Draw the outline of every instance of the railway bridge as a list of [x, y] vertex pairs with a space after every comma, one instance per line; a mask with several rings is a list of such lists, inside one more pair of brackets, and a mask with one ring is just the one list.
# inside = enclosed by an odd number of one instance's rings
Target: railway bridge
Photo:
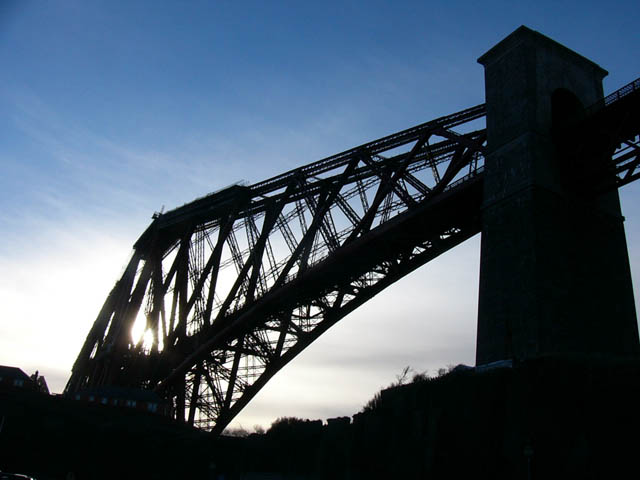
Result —
[[[486, 103], [418, 125], [251, 185], [234, 185], [158, 215], [135, 243], [131, 260], [108, 296], [76, 360], [65, 392], [69, 394], [105, 384], [153, 389], [171, 401], [177, 419], [218, 434], [272, 377], [326, 330], [394, 282], [481, 231], [482, 238], [476, 363], [549, 354], [638, 355], [640, 348], [624, 229], [617, 188], [640, 178], [640, 79], [605, 98], [601, 82], [607, 71], [549, 38], [522, 26], [478, 59], [485, 69]], [[136, 323], [146, 332], [135, 342], [130, 331]]]

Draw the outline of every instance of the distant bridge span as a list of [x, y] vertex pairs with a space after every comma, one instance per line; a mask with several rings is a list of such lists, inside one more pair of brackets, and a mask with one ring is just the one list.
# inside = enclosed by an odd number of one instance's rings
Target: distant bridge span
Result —
[[[80, 352], [65, 390], [67, 394], [102, 385], [124, 385], [156, 390], [171, 401], [177, 419], [219, 434], [275, 373], [335, 323], [394, 282], [482, 230], [484, 167], [487, 139], [485, 105], [479, 105], [388, 136], [252, 185], [235, 185], [154, 217], [153, 221], [135, 244], [132, 258], [106, 300]], [[640, 178], [639, 114], [640, 80], [553, 126], [558, 152], [568, 159], [582, 196], [594, 197]], [[135, 324], [142, 333], [139, 339], [131, 339]]]

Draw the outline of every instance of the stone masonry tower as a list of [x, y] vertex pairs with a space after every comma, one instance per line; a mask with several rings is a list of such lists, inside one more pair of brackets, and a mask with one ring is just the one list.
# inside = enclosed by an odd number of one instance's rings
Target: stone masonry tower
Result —
[[485, 169], [478, 328], [476, 362], [482, 364], [509, 358], [524, 358], [547, 354], [635, 355], [640, 352], [631, 278], [623, 223], [617, 190], [599, 196], [584, 190], [580, 174], [589, 165], [571, 164], [560, 154], [554, 131], [563, 118], [584, 115], [584, 108], [603, 98], [602, 78], [608, 73], [594, 63], [539, 33], [522, 26], [477, 60], [485, 67], [488, 145]]

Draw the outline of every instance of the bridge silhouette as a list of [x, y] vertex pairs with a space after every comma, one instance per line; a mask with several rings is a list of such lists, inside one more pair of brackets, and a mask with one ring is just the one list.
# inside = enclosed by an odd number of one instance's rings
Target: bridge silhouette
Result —
[[[134, 245], [132, 258], [108, 296], [78, 356], [64, 393], [69, 394], [97, 386], [114, 385], [152, 389], [171, 401], [176, 419], [219, 434], [270, 378], [335, 323], [399, 279], [481, 231], [482, 245], [477, 363], [549, 353], [582, 352], [637, 355], [638, 335], [617, 188], [640, 178], [640, 79], [604, 98], [600, 81], [606, 72], [580, 56], [536, 32], [522, 26], [479, 60], [486, 67], [487, 103], [444, 116], [251, 185], [236, 184], [165, 213], [158, 213]], [[530, 238], [546, 227], [552, 228], [557, 255], [549, 255], [549, 245]], [[571, 318], [566, 313], [580, 295], [593, 298]], [[593, 247], [576, 248], [576, 237], [607, 238]], [[588, 263], [585, 280], [573, 281], [576, 264], [583, 260]], [[560, 207], [579, 219], [571, 222], [553, 217]], [[135, 324], [145, 333], [134, 341], [131, 332]], [[530, 155], [507, 151], [525, 144]], [[610, 334], [601, 334], [604, 311]], [[513, 65], [537, 66], [523, 74]], [[544, 138], [530, 143], [531, 131]], [[531, 301], [548, 309], [530, 309]], [[519, 125], [534, 117], [533, 125]], [[559, 278], [560, 288], [549, 277]]]

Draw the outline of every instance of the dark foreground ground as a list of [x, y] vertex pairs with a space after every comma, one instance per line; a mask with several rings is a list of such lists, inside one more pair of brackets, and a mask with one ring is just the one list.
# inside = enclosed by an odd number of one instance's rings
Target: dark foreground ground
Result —
[[327, 422], [295, 420], [284, 422], [264, 435], [252, 435], [247, 438], [216, 438], [154, 415], [97, 406], [87, 406], [71, 400], [28, 392], [0, 392], [0, 469], [30, 474], [41, 480], [66, 478], [71, 471], [75, 479], [162, 478], [379, 479], [482, 478], [503, 479], [636, 478], [640, 453], [640, 361], [619, 359], [541, 358], [501, 369], [454, 371], [442, 377], [420, 381], [383, 391], [364, 413]]

